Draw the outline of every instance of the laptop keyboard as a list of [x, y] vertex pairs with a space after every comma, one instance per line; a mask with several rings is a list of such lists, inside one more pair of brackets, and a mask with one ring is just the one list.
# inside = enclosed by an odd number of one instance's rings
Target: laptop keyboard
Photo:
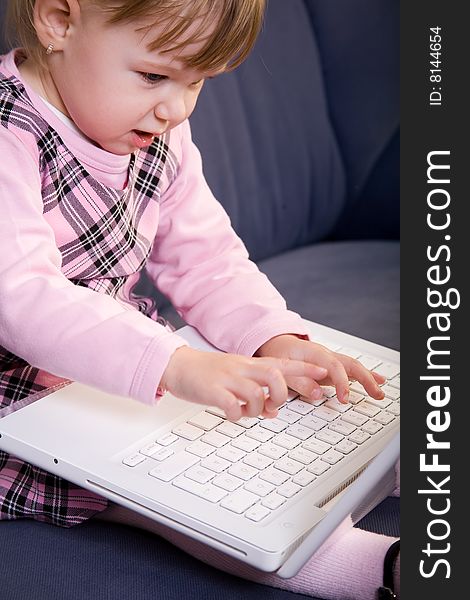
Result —
[[384, 400], [376, 400], [368, 396], [363, 387], [358, 382], [351, 382], [349, 403], [345, 405], [337, 401], [334, 387], [323, 387], [324, 397], [313, 403], [303, 401], [298, 395], [291, 394], [275, 419], [269, 419], [244, 417], [235, 423], [225, 420], [223, 411], [214, 407], [204, 409], [159, 438], [123, 459], [123, 464], [130, 469], [143, 464], [149, 476], [170, 484], [256, 522], [263, 520], [302, 490], [316, 482], [334, 466], [357, 449], [366, 445], [398, 419], [400, 414], [400, 374], [398, 364], [384, 362], [379, 358], [362, 354], [356, 350], [324, 343], [333, 350], [353, 356], [368, 368], [387, 376], [387, 382], [381, 386], [385, 394]]

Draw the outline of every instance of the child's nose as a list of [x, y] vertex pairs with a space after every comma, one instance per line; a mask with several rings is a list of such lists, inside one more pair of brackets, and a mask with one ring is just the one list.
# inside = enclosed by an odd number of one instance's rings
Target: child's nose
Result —
[[188, 103], [184, 92], [179, 92], [173, 94], [164, 100], [158, 103], [155, 107], [155, 114], [158, 119], [172, 123], [172, 124], [179, 123], [185, 120], [189, 115]]

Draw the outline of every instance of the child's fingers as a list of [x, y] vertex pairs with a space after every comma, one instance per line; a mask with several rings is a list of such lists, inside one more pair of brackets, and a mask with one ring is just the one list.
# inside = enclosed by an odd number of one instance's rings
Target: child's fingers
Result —
[[257, 358], [256, 360], [258, 364], [260, 363], [268, 365], [280, 370], [284, 377], [304, 377], [319, 381], [327, 377], [328, 371], [326, 367], [318, 365], [314, 360], [297, 360], [286, 358], [262, 357], [264, 358]]
[[217, 399], [217, 406], [222, 409], [225, 413], [227, 419], [234, 422], [239, 420], [243, 416], [242, 411], [242, 406], [240, 402], [236, 396], [231, 392], [227, 389], [221, 388], [217, 393], [216, 397]]
[[305, 397], [312, 400], [317, 400], [321, 398], [323, 394], [321, 386], [314, 380], [309, 378], [303, 377], [286, 377], [286, 382], [289, 388], [296, 392]]
[[258, 382], [248, 378], [242, 377], [235, 377], [228, 387], [230, 392], [234, 395], [243, 406], [242, 411], [243, 416], [253, 417], [259, 415], [264, 409], [266, 393]]
[[368, 370], [358, 361], [352, 358], [348, 368], [350, 376], [362, 384], [368, 394], [372, 397], [379, 400], [384, 398], [384, 393], [379, 386], [378, 383], [384, 383], [385, 378]]

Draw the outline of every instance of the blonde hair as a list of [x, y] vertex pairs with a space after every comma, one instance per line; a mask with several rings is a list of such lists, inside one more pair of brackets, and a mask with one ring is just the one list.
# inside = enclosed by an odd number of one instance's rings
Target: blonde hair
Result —
[[[177, 51], [194, 42], [204, 38], [205, 42], [199, 51], [185, 60], [186, 65], [191, 68], [209, 71], [224, 68], [231, 70], [243, 62], [251, 50], [261, 28], [266, 0], [85, 0], [108, 12], [110, 16], [108, 22], [112, 24], [152, 18], [155, 23], [166, 25], [159, 37], [148, 44], [150, 50], [158, 49], [163, 52]], [[38, 40], [34, 26], [33, 15], [36, 0], [9, 0], [7, 22], [11, 40], [20, 44], [31, 58], [42, 64], [45, 52]], [[189, 34], [189, 29], [196, 22], [201, 24]], [[215, 27], [208, 28], [215, 22]], [[206, 30], [210, 32], [206, 37]]]

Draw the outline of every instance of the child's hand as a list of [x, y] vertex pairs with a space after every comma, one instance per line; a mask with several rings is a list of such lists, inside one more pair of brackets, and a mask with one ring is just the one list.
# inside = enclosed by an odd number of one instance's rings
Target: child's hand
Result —
[[[292, 378], [304, 381], [323, 380], [327, 375], [326, 369], [315, 365], [313, 361], [293, 360], [288, 357], [272, 358], [254, 358], [237, 355], [200, 351], [184, 346], [174, 352], [163, 374], [160, 385], [177, 397], [196, 403], [215, 406], [223, 409], [228, 419], [236, 421], [245, 416], [258, 416], [275, 417], [279, 407], [286, 402], [288, 392], [286, 379]], [[263, 387], [269, 388], [269, 398], [266, 397]]]
[[293, 335], [281, 335], [273, 338], [261, 346], [257, 352], [257, 356], [268, 356], [280, 358], [286, 358], [322, 366], [328, 371], [328, 375], [324, 379], [314, 378], [307, 376], [300, 377], [290, 374], [285, 378], [289, 387], [303, 396], [315, 400], [321, 398], [321, 391], [319, 382], [323, 385], [332, 385], [336, 387], [337, 397], [343, 403], [348, 403], [349, 387], [349, 379], [354, 379], [363, 385], [369, 395], [376, 399], [384, 399], [384, 394], [379, 385], [385, 382], [385, 377], [367, 369], [358, 361], [346, 355], [334, 352], [319, 344], [301, 339]]

